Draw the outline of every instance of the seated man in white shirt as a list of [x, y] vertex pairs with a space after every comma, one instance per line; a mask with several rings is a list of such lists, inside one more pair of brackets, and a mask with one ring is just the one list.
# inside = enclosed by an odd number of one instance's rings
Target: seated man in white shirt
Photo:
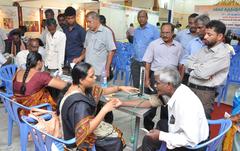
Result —
[[199, 99], [191, 90], [191, 89], [181, 83], [180, 74], [176, 69], [168, 68], [164, 68], [158, 72], [158, 76], [156, 76], [156, 87], [158, 94], [150, 97], [149, 101], [141, 101], [137, 100], [133, 101], [122, 102], [122, 106], [147, 107], [155, 107], [163, 105], [168, 105], [168, 121], [160, 120], [157, 125], [156, 129], [150, 130], [150, 132], [144, 137], [142, 147], [142, 151], [154, 151], [160, 148], [162, 141], [166, 142], [168, 150], [189, 150], [185, 147], [189, 146], [193, 147], [207, 139], [209, 135], [209, 128], [208, 124], [202, 103]]
[[[27, 56], [30, 51], [39, 51], [40, 54], [42, 55], [43, 52], [41, 51], [40, 53], [39, 49], [39, 40], [35, 38], [33, 39], [29, 39], [28, 44], [27, 46], [28, 50], [23, 50], [18, 53], [17, 52], [16, 59], [16, 63], [15, 63], [18, 67], [25, 68]], [[43, 59], [44, 61], [44, 58]]]
[[46, 36], [46, 56], [45, 65], [50, 72], [54, 72], [57, 70], [60, 72], [58, 73], [62, 73], [62, 68], [64, 64], [65, 52], [66, 37], [64, 33], [58, 30], [57, 29], [57, 24], [55, 19], [53, 18], [46, 20], [46, 23], [48, 31], [49, 31]]

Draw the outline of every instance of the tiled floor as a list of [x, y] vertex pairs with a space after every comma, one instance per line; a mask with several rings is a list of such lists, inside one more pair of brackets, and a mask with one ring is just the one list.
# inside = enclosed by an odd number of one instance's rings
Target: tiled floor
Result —
[[[0, 128], [0, 151], [20, 151], [19, 133], [18, 128], [15, 124], [14, 126], [13, 131], [13, 142], [11, 146], [7, 146], [7, 114], [2, 104], [0, 104], [0, 117], [1, 121]], [[133, 133], [133, 130], [135, 118], [130, 115], [117, 110], [115, 111], [114, 112], [114, 125], [118, 126], [123, 132], [124, 134], [124, 138], [125, 138], [128, 145], [124, 150], [125, 151], [129, 151], [131, 150], [130, 145], [131, 147], [130, 138]], [[228, 102], [226, 103], [231, 104], [232, 97], [237, 87], [238, 86], [230, 86], [228, 96], [227, 98]], [[34, 147], [32, 142], [31, 141], [28, 145], [28, 150], [30, 151], [34, 151]], [[138, 144], [141, 145], [141, 142], [144, 135], [144, 132], [140, 132], [139, 140]], [[158, 109], [157, 115], [154, 119], [156, 122], [158, 118], [159, 120], [159, 116], [160, 114]], [[141, 126], [142, 128], [142, 124], [141, 122]]]

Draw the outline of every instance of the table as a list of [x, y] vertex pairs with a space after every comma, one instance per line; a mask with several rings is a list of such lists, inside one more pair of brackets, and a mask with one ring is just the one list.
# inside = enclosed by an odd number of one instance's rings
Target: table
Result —
[[[123, 112], [127, 113], [136, 117], [135, 122], [135, 127], [134, 134], [135, 140], [133, 144], [133, 151], [135, 151], [137, 150], [138, 140], [140, 125], [140, 119], [143, 118], [149, 114], [150, 108], [143, 108], [125, 107], [120, 107], [116, 110], [119, 110]], [[112, 97], [118, 98], [122, 101], [124, 101], [136, 99], [140, 99], [141, 97], [136, 96], [138, 95], [130, 95], [126, 93], [122, 92], [118, 92], [111, 96]], [[60, 78], [65, 81], [69, 81], [68, 82], [72, 81], [71, 77], [66, 75], [61, 75]], [[108, 96], [102, 96], [100, 100], [101, 101], [105, 103], [106, 103], [108, 99], [106, 98], [111, 98]]]
[[[116, 110], [119, 110], [134, 116], [136, 117], [135, 121], [135, 125], [134, 136], [135, 140], [133, 144], [133, 151], [135, 151], [137, 150], [138, 140], [140, 124], [140, 119], [145, 117], [145, 116], [149, 114], [150, 108], [142, 108], [126, 107], [120, 107]], [[141, 98], [136, 95], [130, 95], [126, 93], [122, 92], [119, 92], [115, 94], [111, 97], [119, 98], [122, 101], [137, 99], [139, 99]], [[110, 97], [108, 96], [102, 96], [100, 100], [100, 101], [107, 102], [108, 99], [105, 99]]]

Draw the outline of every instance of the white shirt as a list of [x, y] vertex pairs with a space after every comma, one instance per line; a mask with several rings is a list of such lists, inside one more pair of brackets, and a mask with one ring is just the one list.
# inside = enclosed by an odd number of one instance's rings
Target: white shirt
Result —
[[0, 29], [0, 51], [1, 53], [5, 52], [5, 41], [3, 41], [8, 39], [6, 32], [2, 29]]
[[176, 89], [176, 90], [168, 102], [168, 118], [169, 132], [166, 132], [160, 131], [159, 138], [159, 140], [166, 142], [168, 150], [169, 149], [173, 149], [177, 147], [189, 146], [193, 147], [200, 143], [201, 142], [207, 139], [209, 134], [209, 128], [207, 120], [205, 114], [203, 106], [199, 98], [186, 86], [182, 84]]
[[6, 59], [2, 54], [1, 52], [0, 54], [0, 67], [5, 63], [6, 63], [7, 60]]
[[[21, 50], [21, 51], [17, 53], [15, 60], [15, 64], [19, 67], [23, 68], [24, 70], [26, 67], [26, 62], [28, 53], [29, 55], [29, 50]], [[41, 47], [39, 47], [38, 51], [42, 56], [43, 62], [45, 59], [44, 55], [45, 51], [44, 53], [45, 50]]]
[[[46, 37], [49, 32], [47, 26], [45, 26], [45, 29], [43, 29], [42, 33], [40, 37], [40, 38], [42, 41], [45, 47], [46, 43]], [[57, 26], [57, 30], [62, 31], [63, 31], [61, 27], [58, 25]]]
[[63, 64], [64, 66], [65, 49], [66, 41], [66, 37], [64, 33], [60, 31], [57, 30], [54, 34], [53, 36], [48, 32], [46, 36], [46, 57], [45, 64], [48, 68], [49, 69], [55, 69], [62, 70]]

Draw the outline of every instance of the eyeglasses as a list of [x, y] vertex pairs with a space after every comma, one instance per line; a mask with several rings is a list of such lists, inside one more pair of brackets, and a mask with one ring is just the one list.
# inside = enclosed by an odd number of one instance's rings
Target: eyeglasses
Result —
[[169, 35], [173, 33], [170, 32], [161, 32], [161, 35]]

